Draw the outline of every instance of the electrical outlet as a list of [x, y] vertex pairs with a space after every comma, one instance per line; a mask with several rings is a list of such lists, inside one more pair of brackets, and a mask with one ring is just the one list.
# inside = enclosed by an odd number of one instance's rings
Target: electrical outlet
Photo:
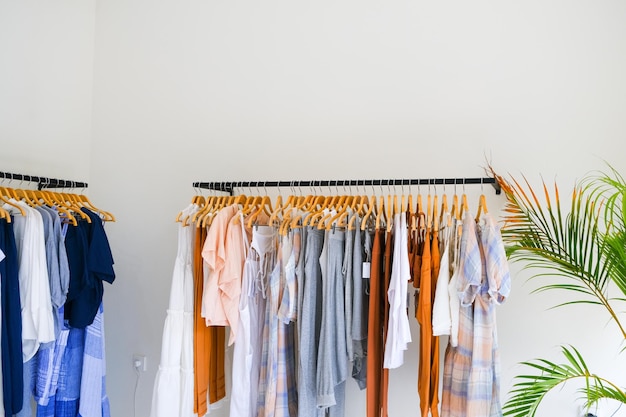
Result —
[[132, 363], [134, 368], [140, 371], [147, 371], [147, 359], [146, 355], [134, 354]]

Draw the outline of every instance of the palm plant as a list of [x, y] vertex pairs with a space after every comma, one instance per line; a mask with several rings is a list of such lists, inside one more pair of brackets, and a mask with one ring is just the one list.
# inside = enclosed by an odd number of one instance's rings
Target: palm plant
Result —
[[[546, 199], [542, 202], [527, 180], [509, 182], [494, 173], [507, 198], [502, 233], [509, 260], [524, 262], [525, 267], [534, 270], [533, 277], [541, 282], [535, 291], [567, 291], [573, 299], [554, 307], [567, 305], [590, 304], [604, 308], [626, 340], [626, 331], [615, 309], [616, 304], [626, 301], [626, 180], [612, 167], [608, 173], [595, 174], [578, 183], [573, 192], [567, 212], [562, 208], [557, 185], [551, 193], [544, 182], [541, 193]], [[626, 393], [621, 387], [591, 372], [579, 351], [571, 346], [561, 346], [563, 361], [559, 364], [542, 358], [522, 363], [531, 371], [527, 374], [518, 376], [504, 407], [504, 415], [519, 417], [535, 416], [538, 406], [550, 390], [568, 381], [577, 379], [584, 382], [580, 391], [587, 409], [601, 399], [612, 399], [626, 404]], [[609, 288], [615, 286], [621, 297], [610, 297]]]

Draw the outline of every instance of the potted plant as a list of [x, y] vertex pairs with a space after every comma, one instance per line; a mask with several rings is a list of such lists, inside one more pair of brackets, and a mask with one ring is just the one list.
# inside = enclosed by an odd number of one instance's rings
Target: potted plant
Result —
[[[569, 202], [562, 206], [557, 186], [552, 190], [544, 182], [541, 192], [534, 190], [526, 179], [508, 181], [494, 173], [507, 198], [502, 233], [508, 258], [515, 262], [522, 262], [533, 271], [532, 278], [539, 281], [538, 291], [566, 291], [572, 298], [558, 306], [587, 304], [604, 308], [626, 341], [626, 330], [617, 313], [617, 306], [626, 300], [626, 180], [614, 169], [610, 167], [607, 173], [596, 173], [577, 183]], [[580, 391], [587, 411], [601, 399], [611, 399], [626, 404], [626, 393], [622, 387], [590, 371], [581, 353], [573, 346], [561, 346], [562, 359], [559, 364], [542, 358], [523, 362], [526, 373], [515, 377], [515, 383], [503, 408], [504, 415], [518, 417], [535, 416], [539, 405], [550, 391], [568, 381], [575, 380], [582, 382]], [[613, 283], [621, 297], [610, 297], [607, 290]]]

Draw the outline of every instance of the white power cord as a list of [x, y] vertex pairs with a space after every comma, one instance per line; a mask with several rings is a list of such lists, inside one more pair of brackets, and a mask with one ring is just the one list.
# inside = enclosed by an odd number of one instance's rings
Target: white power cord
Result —
[[135, 360], [134, 363], [134, 367], [136, 375], [136, 380], [134, 389], [133, 406], [133, 416], [136, 417], [137, 399], [137, 391], [139, 383], [140, 377], [140, 371], [141, 363], [139, 360]]

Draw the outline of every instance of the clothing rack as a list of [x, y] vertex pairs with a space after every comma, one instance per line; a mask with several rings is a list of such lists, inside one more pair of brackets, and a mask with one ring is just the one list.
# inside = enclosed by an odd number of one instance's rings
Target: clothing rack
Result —
[[17, 174], [5, 172], [0, 172], [0, 178], [22, 181], [32, 182], [36, 182], [38, 185], [38, 190], [41, 190], [45, 188], [87, 188], [88, 184], [85, 182], [80, 182], [69, 180], [58, 179], [45, 177], [34, 176], [22, 174]]
[[259, 181], [205, 182], [194, 182], [192, 187], [197, 188], [226, 192], [233, 196], [234, 189], [243, 187], [248, 188], [285, 187], [319, 187], [352, 186], [400, 186], [423, 185], [462, 185], [489, 184], [493, 186], [497, 195], [501, 194], [501, 188], [495, 178], [489, 177], [484, 177], [480, 178], [439, 178], [405, 179], [396, 179], [356, 180], [308, 180], [304, 181], [300, 180], [288, 181]]

